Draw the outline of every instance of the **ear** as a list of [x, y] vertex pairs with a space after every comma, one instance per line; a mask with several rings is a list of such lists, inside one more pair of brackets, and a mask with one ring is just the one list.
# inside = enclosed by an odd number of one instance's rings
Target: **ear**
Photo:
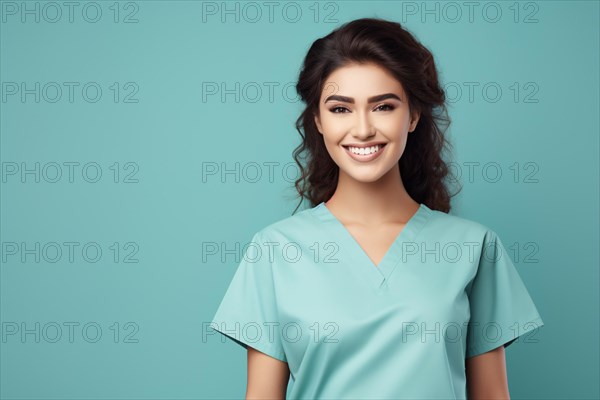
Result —
[[316, 112], [314, 115], [314, 120], [316, 125], [319, 132], [320, 133], [322, 134], [322, 130], [319, 116]]
[[413, 132], [416, 128], [417, 125], [420, 118], [420, 113], [416, 112], [412, 114], [411, 121], [408, 132]]

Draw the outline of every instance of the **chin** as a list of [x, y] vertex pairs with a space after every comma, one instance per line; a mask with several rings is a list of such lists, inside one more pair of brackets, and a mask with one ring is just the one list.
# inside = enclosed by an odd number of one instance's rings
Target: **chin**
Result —
[[378, 173], [349, 173], [346, 171], [345, 173], [354, 180], [359, 182], [366, 183], [370, 183], [375, 182], [379, 180], [383, 177], [384, 174]]

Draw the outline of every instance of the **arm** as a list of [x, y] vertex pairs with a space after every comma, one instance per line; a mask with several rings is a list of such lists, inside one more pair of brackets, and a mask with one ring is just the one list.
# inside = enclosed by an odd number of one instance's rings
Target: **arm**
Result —
[[495, 349], [485, 353], [472, 357], [466, 359], [466, 371], [468, 398], [473, 400], [494, 399], [510, 399], [509, 391], [506, 373], [505, 353], [503, 345]]
[[253, 399], [285, 399], [290, 372], [287, 363], [271, 357], [248, 346], [248, 376], [247, 383], [246, 400]]

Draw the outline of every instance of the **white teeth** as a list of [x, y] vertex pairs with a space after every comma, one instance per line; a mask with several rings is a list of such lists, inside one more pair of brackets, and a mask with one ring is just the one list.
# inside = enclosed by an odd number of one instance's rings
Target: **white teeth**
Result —
[[349, 149], [352, 153], [360, 155], [368, 155], [377, 152], [381, 148], [380, 144], [375, 146], [367, 147], [365, 148], [349, 147]]

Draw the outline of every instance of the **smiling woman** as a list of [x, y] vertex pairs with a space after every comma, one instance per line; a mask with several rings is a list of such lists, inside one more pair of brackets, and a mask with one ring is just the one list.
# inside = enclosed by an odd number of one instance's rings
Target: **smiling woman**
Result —
[[[252, 241], [276, 250], [245, 254], [211, 323], [214, 329], [248, 350], [248, 375], [247, 398], [280, 398], [391, 399], [447, 399], [509, 398], [503, 349], [520, 337], [544, 324], [496, 231], [474, 221], [448, 214], [451, 197], [445, 181], [449, 171], [441, 154], [449, 146], [443, 134], [449, 121], [432, 54], [398, 23], [371, 18], [352, 21], [313, 43], [305, 59], [296, 88], [307, 107], [295, 123], [303, 141], [293, 154], [303, 173], [295, 185], [301, 200], [309, 200], [311, 207], [267, 226], [255, 234]], [[249, 334], [255, 326], [270, 327], [269, 334]], [[285, 249], [294, 248], [296, 256], [291, 258]], [[464, 250], [457, 243], [469, 244]]]
[[[315, 118], [315, 124], [322, 135], [329, 154], [340, 170], [340, 174], [350, 174], [352, 179], [368, 182], [379, 181], [385, 173], [398, 174], [393, 179], [400, 181], [399, 170], [396, 166], [405, 148], [408, 133], [414, 131], [420, 117], [416, 111], [411, 116], [408, 103], [402, 100], [406, 95], [400, 82], [383, 68], [374, 63], [355, 64], [346, 65], [334, 71], [326, 80], [319, 111]], [[384, 91], [392, 89], [393, 92], [367, 97], [371, 93], [378, 90]], [[355, 93], [356, 97], [334, 94], [328, 95], [328, 90], [339, 93]]]

